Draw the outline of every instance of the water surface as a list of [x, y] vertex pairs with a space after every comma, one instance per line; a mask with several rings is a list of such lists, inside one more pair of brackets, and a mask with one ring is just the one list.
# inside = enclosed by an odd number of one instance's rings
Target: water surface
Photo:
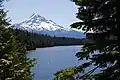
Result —
[[35, 65], [32, 69], [32, 73], [36, 75], [34, 75], [34, 80], [52, 80], [53, 76], [54, 78], [53, 74], [54, 72], [64, 68], [66, 68], [79, 65], [79, 64], [83, 63], [82, 61], [78, 61], [78, 58], [75, 56], [76, 52], [80, 51], [80, 50], [82, 46], [58, 46], [56, 47], [41, 48], [37, 48], [36, 50], [31, 51], [28, 53], [28, 57], [33, 58], [37, 58], [37, 64], [35, 64]]

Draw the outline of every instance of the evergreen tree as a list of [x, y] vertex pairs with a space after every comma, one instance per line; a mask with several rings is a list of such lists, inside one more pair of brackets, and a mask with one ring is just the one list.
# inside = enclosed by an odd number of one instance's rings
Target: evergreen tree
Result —
[[[116, 22], [116, 0], [72, 0], [78, 7], [78, 9], [77, 18], [83, 21], [79, 22], [77, 22], [72, 24], [71, 26], [75, 28], [84, 30], [87, 38], [89, 40], [91, 40], [91, 43], [85, 43], [80, 52], [79, 52], [75, 55], [81, 60], [85, 59], [89, 61], [88, 62], [83, 64], [81, 64], [78, 66], [73, 67], [61, 70], [55, 73], [56, 77], [54, 78], [57, 80], [85, 80], [89, 79], [98, 80], [120, 80], [120, 42], [119, 44], [120, 38], [120, 32], [119, 34], [120, 29]], [[91, 66], [92, 65], [94, 65], [94, 67], [89, 70], [85, 69]], [[99, 69], [100, 71], [96, 73], [95, 71]], [[92, 33], [88, 32], [91, 31], [92, 31]], [[73, 79], [68, 79], [68, 78], [72, 78]], [[97, 53], [95, 52], [96, 50], [97, 52]]]
[[29, 31], [15, 29], [15, 31], [13, 28], [14, 35], [19, 36], [17, 38], [22, 44], [26, 46], [27, 50], [35, 50], [36, 48], [47, 47], [58, 46], [73, 45], [79, 45], [83, 44], [83, 40], [85, 39], [67, 38], [69, 37], [55, 37], [54, 35], [54, 37], [46, 35], [34, 33], [28, 32]]
[[33, 60], [27, 59], [26, 54], [26, 48], [25, 50], [24, 45], [20, 45], [22, 44], [15, 38], [17, 37], [13, 35], [12, 29], [8, 28], [9, 25], [10, 27], [10, 25], [7, 20], [6, 15], [6, 13], [3, 8], [2, 4], [4, 0], [0, 0], [0, 80], [28, 80], [32, 79], [32, 75], [31, 74], [30, 69], [33, 65]]

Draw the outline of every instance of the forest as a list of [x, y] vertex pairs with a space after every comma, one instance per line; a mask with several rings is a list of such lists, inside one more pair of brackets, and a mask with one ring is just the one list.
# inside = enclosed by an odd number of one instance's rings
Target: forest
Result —
[[[85, 31], [86, 37], [91, 40], [92, 40], [92, 44], [86, 43], [85, 43], [80, 51], [76, 53], [76, 57], [80, 60], [88, 60], [88, 62], [86, 62], [77, 66], [72, 67], [57, 71], [54, 75], [56, 76], [54, 80], [120, 80], [120, 28], [119, 23], [116, 18], [117, 17], [116, 12], [116, 0], [71, 0], [78, 8], [78, 10], [75, 17], [82, 21], [76, 22], [75, 21], [72, 25], [71, 23], [71, 27], [79, 29], [83, 29], [81, 30]], [[88, 70], [85, 70], [90, 67], [93, 66], [95, 67]], [[100, 70], [97, 72], [95, 71]], [[95, 52], [96, 51], [98, 52]]]
[[37, 48], [49, 47], [56, 46], [61, 46], [76, 45], [82, 45], [84, 41], [84, 39], [69, 38], [67, 37], [54, 37], [56, 36], [52, 37], [48, 35], [44, 35], [42, 34], [32, 33], [24, 30], [16, 29], [10, 29], [13, 31], [14, 35], [16, 35], [18, 40], [24, 45], [25, 45], [26, 49], [29, 50], [33, 50]]
[[[80, 22], [76, 22], [72, 24], [71, 23], [71, 27], [84, 30], [85, 32], [92, 41], [94, 41], [94, 44], [84, 43], [83, 47], [82, 47], [81, 51], [77, 52], [76, 55], [77, 56], [79, 60], [88, 60], [88, 62], [86, 62], [77, 66], [75, 66], [68, 68], [60, 70], [54, 73], [55, 77], [54, 80], [120, 80], [120, 30], [119, 23], [116, 18], [117, 17], [116, 12], [116, 0], [71, 0], [78, 8], [78, 12], [76, 16], [79, 20], [83, 20]], [[83, 40], [85, 39], [64, 38], [66, 37], [58, 38], [60, 37], [51, 37], [47, 35], [39, 35], [34, 33], [30, 33], [26, 31], [17, 30], [13, 31], [15, 30], [8, 28], [5, 27], [10, 26], [8, 19], [6, 19], [7, 12], [4, 10], [3, 3], [6, 0], [0, 0], [0, 80], [32, 80], [32, 75], [30, 71], [31, 68], [34, 64], [34, 60], [26, 58], [26, 49], [29, 50], [34, 49], [37, 47], [44, 47], [62, 45], [64, 45], [83, 44], [81, 40], [85, 41]], [[96, 67], [92, 69], [90, 69], [86, 72], [85, 73], [85, 69], [91, 66], [93, 65]], [[90, 37], [88, 31], [93, 31], [92, 36], [93, 37]], [[101, 68], [100, 72], [96, 73], [93, 73], [98, 69], [99, 69]], [[97, 49], [98, 53], [94, 53]], [[74, 42], [76, 43], [71, 43]], [[82, 75], [79, 74], [81, 73]]]

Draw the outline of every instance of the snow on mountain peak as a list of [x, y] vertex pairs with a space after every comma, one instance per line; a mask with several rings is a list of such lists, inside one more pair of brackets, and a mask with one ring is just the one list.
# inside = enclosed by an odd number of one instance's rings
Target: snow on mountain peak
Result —
[[29, 17], [32, 17], [37, 16], [41, 17], [39, 14], [35, 13], [33, 13], [32, 16]]
[[59, 30], [64, 30], [62, 29], [66, 30], [70, 30], [62, 27], [63, 26], [58, 25], [54, 22], [52, 20], [48, 20], [44, 17], [43, 17], [36, 13], [35, 13], [26, 20], [21, 23], [19, 23], [18, 22], [17, 27], [18, 25], [26, 29], [28, 28], [29, 29], [44, 30], [52, 31]]
[[57, 35], [59, 34], [59, 36], [64, 34], [62, 33], [66, 33], [65, 34], [69, 32], [73, 32], [71, 31], [76, 32], [70, 28], [66, 28], [61, 26], [57, 24], [53, 21], [52, 20], [48, 20], [44, 17], [43, 17], [36, 13], [35, 13], [26, 20], [20, 23], [15, 24], [14, 26], [19, 29], [23, 29], [29, 31], [29, 32], [33, 32], [46, 34], [50, 35], [48, 34]]
[[46, 17], [43, 17], [36, 13], [33, 14], [33, 15], [29, 17], [26, 21], [35, 23], [39, 23], [43, 21], [43, 22], [47, 22], [49, 21], [44, 18]]

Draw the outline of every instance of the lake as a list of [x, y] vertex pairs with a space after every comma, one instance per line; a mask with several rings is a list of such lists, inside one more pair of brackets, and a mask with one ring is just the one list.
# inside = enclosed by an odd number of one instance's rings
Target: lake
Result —
[[76, 52], [80, 51], [80, 50], [82, 46], [57, 46], [55, 47], [42, 48], [38, 48], [35, 50], [31, 51], [26, 55], [30, 58], [36, 58], [37, 60], [37, 64], [35, 64], [35, 66], [31, 69], [33, 70], [31, 70], [34, 75], [35, 73], [34, 78], [34, 80], [52, 80], [53, 76], [54, 77], [53, 73], [61, 69], [70, 67], [79, 65], [80, 64], [86, 61], [78, 61], [78, 58], [75, 56]]

